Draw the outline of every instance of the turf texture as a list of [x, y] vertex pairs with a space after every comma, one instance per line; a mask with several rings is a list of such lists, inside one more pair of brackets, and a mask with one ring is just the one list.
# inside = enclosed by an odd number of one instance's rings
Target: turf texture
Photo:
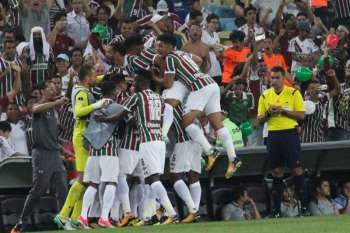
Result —
[[[330, 217], [308, 217], [300, 218], [278, 219], [265, 219], [256, 221], [236, 222], [210, 222], [190, 224], [180, 224], [165, 226], [131, 227], [112, 229], [97, 229], [73, 231], [75, 233], [101, 232], [102, 233], [155, 233], [159, 232], [164, 233], [350, 233], [350, 216], [332, 216]], [[50, 231], [46, 233], [54, 233], [58, 232], [62, 233], [64, 231]]]

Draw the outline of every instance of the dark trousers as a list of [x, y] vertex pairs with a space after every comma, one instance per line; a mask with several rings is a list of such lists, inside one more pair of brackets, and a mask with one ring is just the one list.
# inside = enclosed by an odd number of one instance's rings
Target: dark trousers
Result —
[[23, 210], [21, 216], [19, 220], [20, 223], [31, 215], [39, 201], [41, 196], [45, 193], [47, 189], [51, 187], [55, 189], [59, 205], [59, 210], [63, 205], [66, 198], [68, 188], [67, 185], [66, 172], [61, 159], [59, 151], [53, 151], [38, 149], [33, 149], [32, 154], [33, 180], [32, 187], [26, 199]]

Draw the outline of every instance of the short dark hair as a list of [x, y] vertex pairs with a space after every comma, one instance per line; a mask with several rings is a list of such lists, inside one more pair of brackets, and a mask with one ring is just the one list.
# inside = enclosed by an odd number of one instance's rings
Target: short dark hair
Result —
[[54, 16], [53, 21], [55, 25], [59, 20], [61, 20], [62, 17], [66, 17], [66, 13], [64, 11], [61, 11], [57, 12]]
[[79, 47], [74, 47], [70, 52], [69, 56], [70, 55], [71, 58], [75, 52], [80, 52], [83, 56], [83, 52], [82, 49], [78, 48]]
[[244, 197], [244, 192], [247, 191], [246, 188], [242, 186], [237, 186], [239, 187], [235, 187], [233, 190], [233, 201], [238, 201], [240, 197], [241, 198], [243, 195]]
[[6, 44], [10, 43], [14, 44], [17, 43], [13, 40], [6, 40], [3, 42], [3, 46], [5, 49], [6, 45]]
[[102, 10], [104, 10], [109, 16], [111, 13], [111, 12], [110, 8], [103, 4], [98, 7], [96, 13], [97, 11], [97, 15], [99, 11]]
[[8, 26], [6, 26], [3, 30], [3, 34], [8, 33], [14, 33], [12, 34], [16, 35], [16, 33], [14, 29]]
[[189, 13], [189, 17], [190, 19], [194, 19], [199, 16], [202, 16], [202, 12], [197, 10], [194, 10]]
[[12, 128], [11, 129], [11, 124], [7, 121], [0, 121], [0, 131], [5, 132], [11, 132]]
[[206, 19], [207, 23], [210, 23], [211, 20], [215, 19], [219, 20], [219, 17], [215, 14], [209, 14]]
[[235, 42], [239, 41], [237, 42], [243, 42], [245, 38], [245, 36], [244, 32], [238, 30], [234, 30], [236, 31], [231, 32], [229, 36], [230, 41], [234, 42], [237, 41]]
[[152, 80], [152, 76], [153, 76], [151, 71], [143, 69], [139, 69], [135, 72], [136, 74], [138, 79], [140, 78], [146, 81], [150, 81]]
[[52, 82], [49, 80], [47, 81], [43, 81], [37, 84], [36, 89], [39, 89], [37, 90], [41, 91], [48, 87], [49, 82]]
[[177, 43], [176, 37], [172, 34], [168, 33], [164, 33], [166, 34], [162, 34], [157, 37], [158, 42], [159, 41], [163, 41], [162, 42], [170, 44], [174, 47], [176, 47]]
[[108, 79], [107, 80], [103, 80], [101, 84], [98, 86], [100, 86], [102, 95], [107, 96], [105, 95], [110, 95], [115, 90], [116, 86], [116, 82], [112, 80]]
[[123, 42], [118, 42], [120, 43], [115, 43], [111, 44], [112, 48], [115, 51], [113, 52], [117, 52], [124, 56], [126, 53], [127, 52], [125, 46]]
[[133, 17], [128, 17], [124, 19], [121, 23], [129, 24], [132, 23], [133, 23], [137, 20]]
[[320, 188], [324, 182], [329, 182], [329, 180], [324, 177], [316, 177], [312, 182], [313, 191], [316, 193], [317, 193], [317, 188]]
[[284, 77], [286, 73], [285, 74], [285, 69], [283, 67], [279, 66], [274, 66], [271, 70], [271, 72], [280, 73], [281, 73], [283, 77]]
[[79, 72], [79, 80], [82, 81], [86, 78], [86, 76], [90, 74], [93, 69], [93, 66], [92, 66], [88, 64], [84, 64], [81, 68]]
[[125, 48], [128, 52], [133, 46], [144, 44], [142, 36], [138, 34], [134, 34], [132, 35], [127, 38], [126, 39], [124, 43]]
[[253, 11], [257, 12], [257, 10], [254, 6], [250, 5], [244, 9], [244, 16], [246, 16], [247, 15], [249, 11]]
[[299, 12], [296, 17], [302, 16], [306, 17], [308, 16], [304, 13], [303, 12]]

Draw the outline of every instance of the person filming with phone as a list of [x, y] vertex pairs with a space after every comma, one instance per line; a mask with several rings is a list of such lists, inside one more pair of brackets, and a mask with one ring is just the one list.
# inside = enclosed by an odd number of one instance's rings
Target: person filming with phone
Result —
[[277, 217], [281, 216], [281, 203], [283, 196], [284, 183], [283, 182], [285, 164], [292, 170], [297, 194], [301, 204], [303, 215], [307, 215], [307, 197], [304, 173], [301, 162], [301, 148], [299, 138], [297, 131], [298, 121], [303, 121], [305, 114], [305, 109], [301, 93], [296, 89], [291, 87], [285, 86], [285, 71], [283, 67], [276, 66], [271, 69], [271, 88], [264, 91], [259, 100], [258, 109], [258, 120], [261, 125], [267, 122], [268, 135], [267, 142], [267, 148], [271, 163], [273, 182], [272, 190], [273, 206], [273, 214]]

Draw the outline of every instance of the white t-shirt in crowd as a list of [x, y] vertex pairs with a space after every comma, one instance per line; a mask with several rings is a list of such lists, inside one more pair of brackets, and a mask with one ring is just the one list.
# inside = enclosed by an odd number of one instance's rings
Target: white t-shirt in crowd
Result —
[[1, 161], [15, 154], [16, 152], [14, 148], [5, 137], [1, 136], [0, 137], [0, 161]]
[[[209, 73], [211, 77], [220, 76], [222, 75], [222, 72], [221, 67], [216, 55], [216, 51], [217, 52], [219, 51], [210, 50], [209, 54], [210, 58], [211, 66]], [[219, 33], [215, 32], [212, 34], [210, 34], [207, 30], [203, 30], [202, 37], [202, 42], [209, 45], [219, 44], [220, 43], [220, 39], [218, 34]]]
[[19, 152], [23, 154], [28, 155], [29, 154], [28, 150], [26, 133], [25, 124], [23, 121], [18, 121], [16, 124], [12, 123], [11, 122], [11, 127], [12, 129], [9, 137], [9, 141], [14, 147], [15, 151]]
[[[306, 38], [308, 39], [300, 40], [299, 36], [297, 36], [290, 41], [289, 44], [288, 52], [295, 53], [298, 55], [309, 55], [313, 53], [318, 51], [319, 49], [312, 39]], [[292, 62], [292, 66], [291, 70], [293, 74], [301, 65], [300, 63], [294, 60]]]

